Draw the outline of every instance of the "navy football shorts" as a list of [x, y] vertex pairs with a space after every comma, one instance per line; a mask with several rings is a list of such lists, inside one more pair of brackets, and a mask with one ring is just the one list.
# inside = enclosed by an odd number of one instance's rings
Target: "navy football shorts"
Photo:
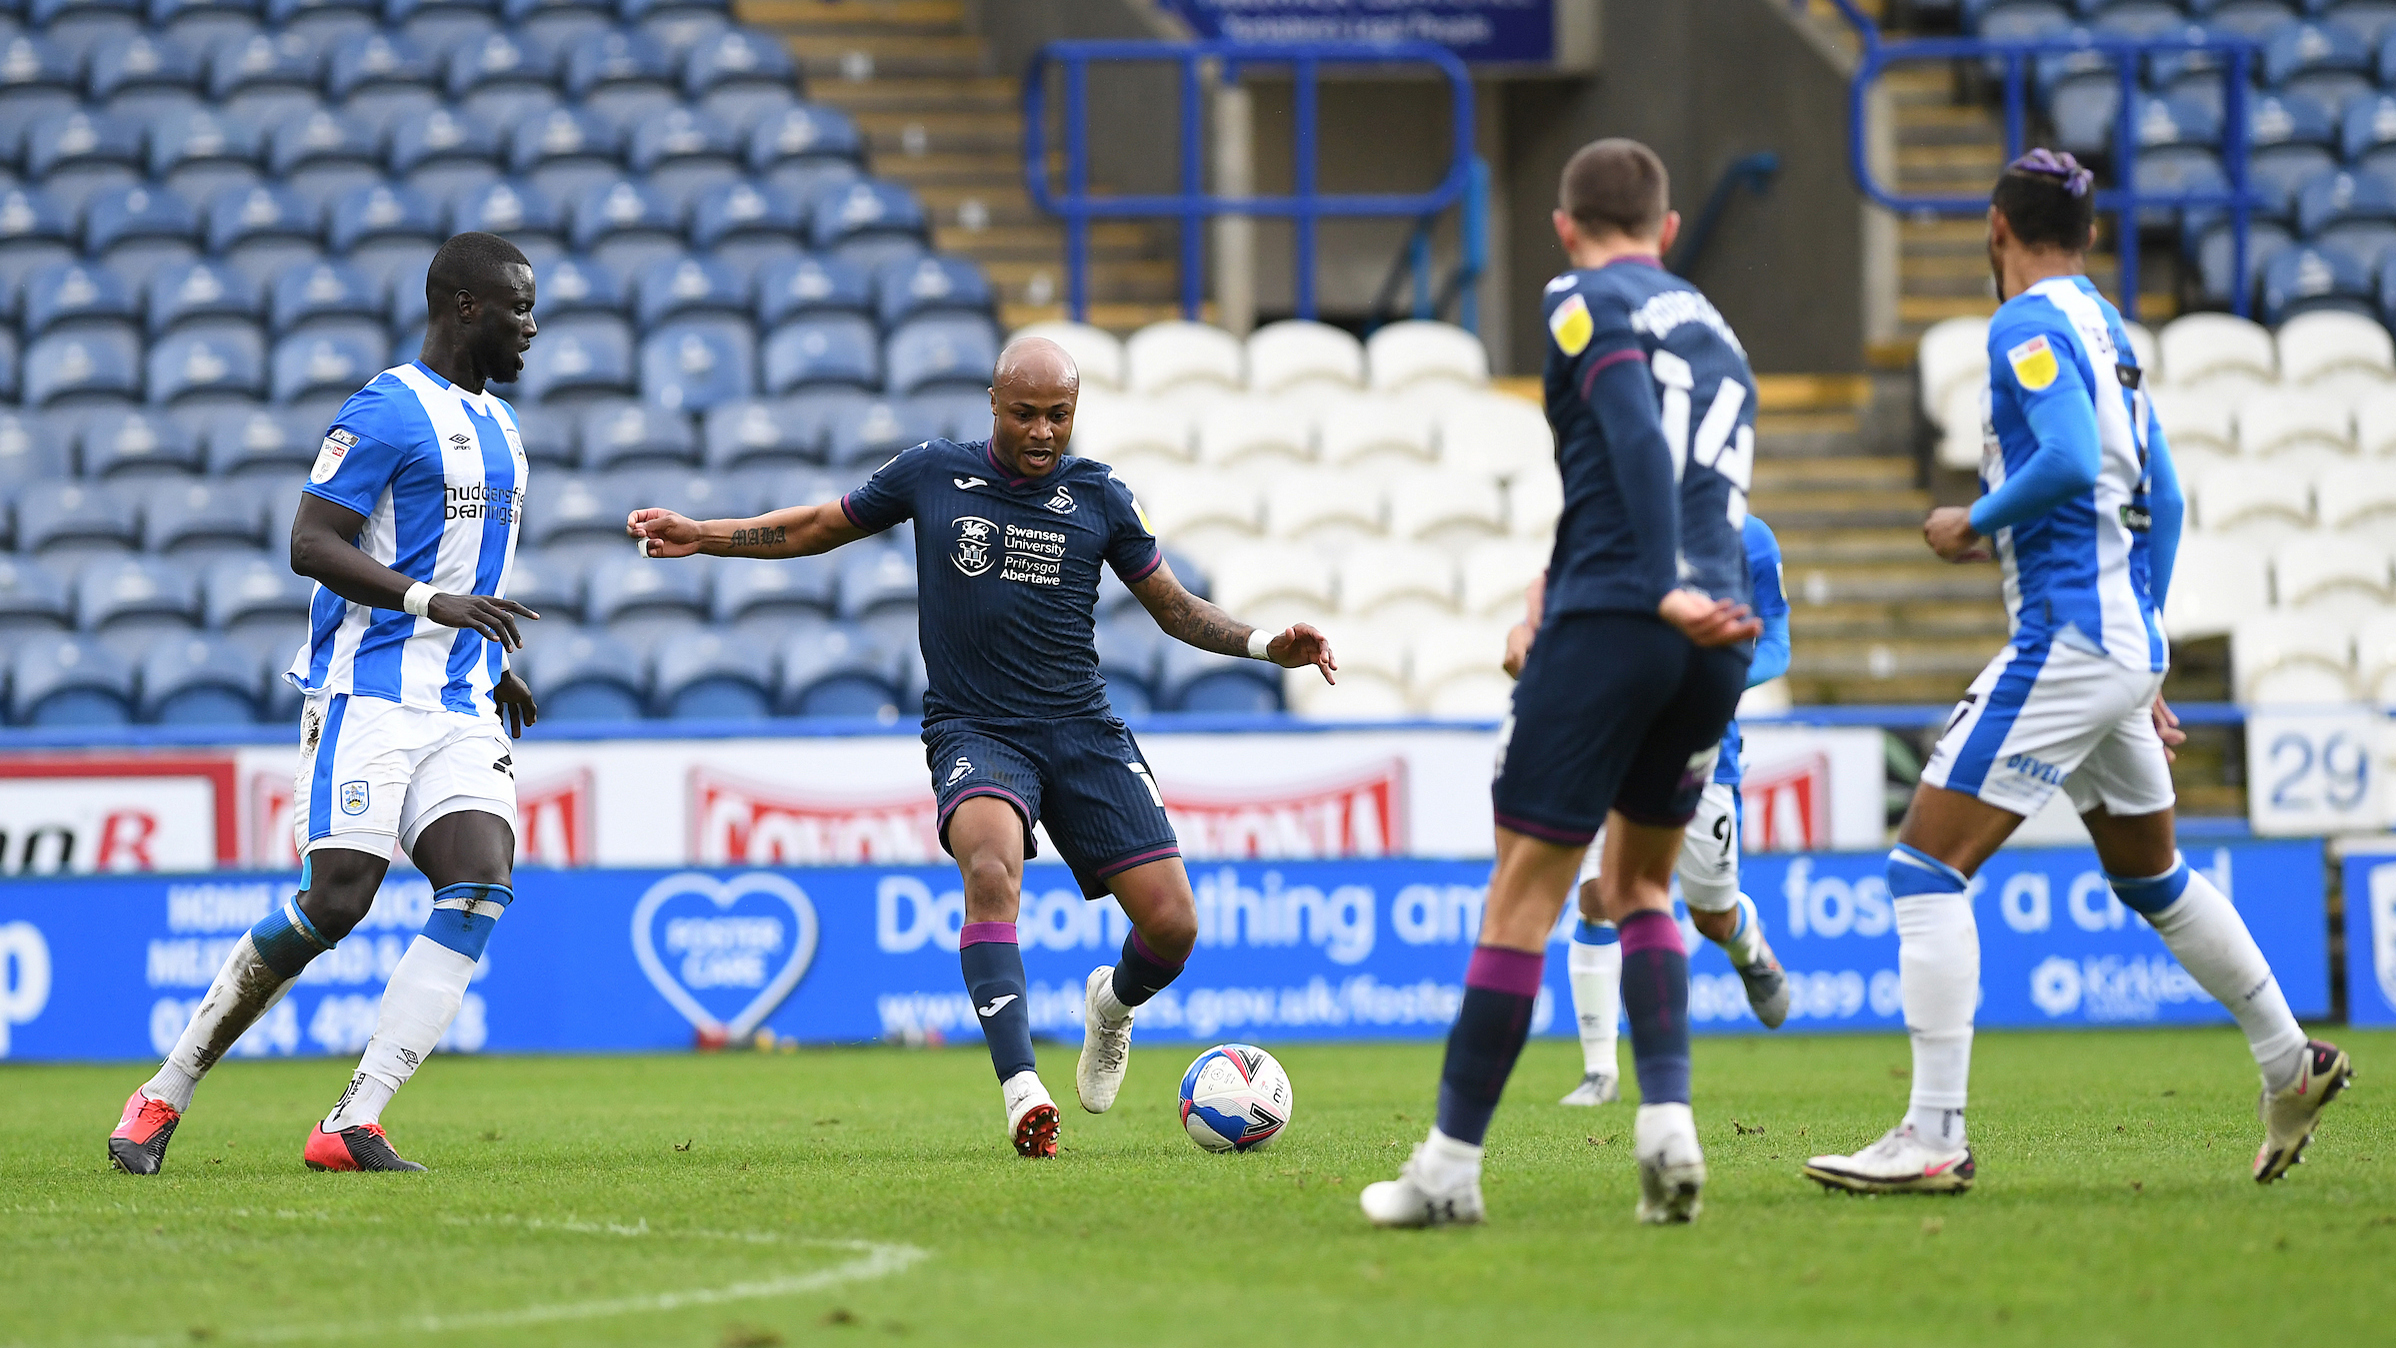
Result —
[[1500, 744], [1492, 801], [1497, 824], [1557, 844], [1580, 846], [1594, 838], [1611, 808], [1636, 823], [1664, 827], [1684, 826], [1694, 814], [1704, 787], [1712, 778], [1717, 750], [1743, 691], [1750, 658], [1744, 646], [1700, 649], [1658, 617], [1622, 611], [1557, 615], [1542, 626], [1526, 662]]
[[976, 796], [994, 796], [1013, 804], [1023, 822], [1026, 858], [1037, 854], [1031, 826], [1042, 821], [1087, 898], [1106, 895], [1106, 879], [1137, 866], [1179, 854], [1178, 842], [1165, 811], [1160, 791], [1125, 723], [1109, 716], [1027, 719], [948, 719], [925, 726], [923, 734], [939, 812], [940, 839], [947, 850], [949, 818], [962, 802]]

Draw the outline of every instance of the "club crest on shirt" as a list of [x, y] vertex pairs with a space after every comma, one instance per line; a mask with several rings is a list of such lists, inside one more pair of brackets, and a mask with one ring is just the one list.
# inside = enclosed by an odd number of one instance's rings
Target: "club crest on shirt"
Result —
[[958, 517], [953, 522], [959, 532], [951, 562], [963, 574], [969, 577], [979, 576], [990, 570], [994, 562], [993, 543], [996, 530], [992, 522], [983, 517]]
[[345, 814], [355, 816], [364, 814], [369, 804], [369, 784], [362, 780], [353, 780], [340, 784], [340, 805]]
[[310, 481], [320, 484], [329, 481], [339, 469], [346, 453], [358, 444], [358, 437], [349, 431], [336, 427], [328, 432], [321, 445], [319, 456], [311, 471]]
[[1587, 348], [1594, 334], [1594, 325], [1584, 297], [1576, 292], [1559, 304], [1549, 318], [1549, 328], [1560, 350], [1569, 357], [1578, 355]]
[[2056, 357], [2046, 336], [2038, 335], [2008, 350], [2007, 359], [2016, 379], [2025, 390], [2036, 392], [2049, 386], [2057, 379], [2058, 367]]
[[1059, 484], [1051, 497], [1043, 503], [1044, 508], [1059, 514], [1072, 514], [1077, 505], [1064, 484]]

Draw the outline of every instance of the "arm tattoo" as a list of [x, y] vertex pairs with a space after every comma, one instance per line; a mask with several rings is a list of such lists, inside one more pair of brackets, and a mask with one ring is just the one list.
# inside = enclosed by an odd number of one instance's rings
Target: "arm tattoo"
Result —
[[1176, 584], [1170, 594], [1162, 597], [1154, 612], [1160, 628], [1173, 637], [1195, 647], [1217, 653], [1245, 657], [1250, 626], [1232, 617], [1219, 607]]
[[785, 525], [732, 530], [726, 544], [727, 551], [778, 546], [785, 544], [787, 531]]

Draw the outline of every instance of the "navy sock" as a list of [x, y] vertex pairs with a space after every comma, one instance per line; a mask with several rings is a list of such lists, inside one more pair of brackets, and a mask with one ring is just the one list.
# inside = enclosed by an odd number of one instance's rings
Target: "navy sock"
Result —
[[1628, 1021], [1642, 1104], [1690, 1102], [1690, 1056], [1688, 1022], [1688, 965], [1677, 925], [1669, 914], [1647, 909], [1619, 923], [1623, 955], [1621, 998]]
[[1177, 978], [1183, 967], [1183, 962], [1168, 962], [1151, 949], [1135, 928], [1127, 937], [1112, 976], [1111, 987], [1115, 998], [1124, 1006], [1135, 1007], [1143, 1004]]
[[1437, 1128], [1445, 1136], [1476, 1146], [1482, 1144], [1505, 1086], [1527, 1038], [1543, 967], [1543, 954], [1479, 945], [1468, 966], [1463, 1003], [1447, 1042], [1438, 1100]]
[[961, 932], [960, 961], [969, 997], [981, 1024], [997, 1076], [1002, 1082], [1035, 1066], [1025, 994], [1027, 986], [1014, 923], [966, 923]]

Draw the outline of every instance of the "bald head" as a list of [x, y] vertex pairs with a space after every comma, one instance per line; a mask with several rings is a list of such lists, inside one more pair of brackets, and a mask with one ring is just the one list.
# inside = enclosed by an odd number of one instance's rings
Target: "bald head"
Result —
[[993, 452], [1023, 477], [1038, 478], [1053, 470], [1067, 449], [1078, 399], [1078, 368], [1061, 345], [1045, 338], [1027, 337], [1010, 342], [999, 355], [992, 377], [991, 402], [994, 419], [992, 438]]
[[1062, 387], [1078, 390], [1078, 368], [1069, 353], [1053, 340], [1037, 337], [1024, 337], [1010, 342], [1000, 353], [994, 369], [993, 386], [1003, 400], [1011, 386], [1044, 389]]

